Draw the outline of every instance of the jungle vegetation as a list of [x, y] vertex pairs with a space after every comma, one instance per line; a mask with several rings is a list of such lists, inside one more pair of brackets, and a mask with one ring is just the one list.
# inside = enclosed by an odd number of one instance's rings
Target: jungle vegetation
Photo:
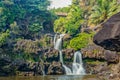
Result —
[[[53, 33], [53, 29], [55, 33], [64, 33], [68, 34], [72, 36], [72, 39], [69, 40], [64, 48], [73, 48], [76, 50], [78, 50], [86, 46], [89, 42], [89, 39], [91, 42], [93, 34], [95, 33], [91, 31], [90, 33], [85, 33], [82, 29], [86, 28], [97, 27], [97, 25], [101, 24], [103, 23], [113, 15], [120, 11], [120, 4], [116, 1], [118, 0], [73, 0], [71, 5], [69, 7], [54, 9], [48, 10], [47, 8], [50, 4], [49, 0], [0, 0], [0, 55], [5, 55], [10, 56], [15, 59], [16, 58], [22, 58], [34, 61], [38, 60], [37, 59], [35, 55], [39, 54], [38, 50], [52, 46], [50, 43], [50, 39], [47, 35], [43, 35], [48, 31], [49, 33]], [[65, 17], [58, 16], [54, 13], [61, 12], [67, 13], [67, 16]]]
[[[78, 50], [84, 47], [88, 44], [89, 44], [92, 39], [92, 36], [89, 42], [88, 39], [91, 35], [95, 35], [92, 33], [96, 32], [93, 30], [102, 24], [113, 15], [119, 12], [120, 12], [120, 4], [116, 1], [118, 0], [73, 0], [72, 5], [68, 8], [63, 8], [63, 10], [66, 11], [68, 11], [67, 13], [68, 15], [65, 17], [59, 17], [55, 20], [54, 25], [54, 31], [58, 33], [66, 33], [72, 35], [73, 40], [72, 38], [68, 43], [69, 48], [75, 48], [73, 49]], [[91, 29], [91, 32], [89, 33], [84, 33], [85, 28], [86, 29]], [[55, 10], [58, 12], [59, 12], [63, 11], [60, 9]], [[67, 9], [69, 9], [69, 11], [68, 10]], [[85, 37], [86, 35], [86, 39]], [[67, 10], [65, 10], [64, 9], [65, 9]], [[81, 44], [78, 44], [79, 43]]]

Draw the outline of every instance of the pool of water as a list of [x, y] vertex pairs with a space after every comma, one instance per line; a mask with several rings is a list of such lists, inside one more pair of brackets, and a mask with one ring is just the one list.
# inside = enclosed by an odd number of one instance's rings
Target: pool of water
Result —
[[61, 75], [55, 76], [57, 75], [52, 75], [48, 76], [49, 75], [45, 76], [32, 76], [34, 77], [23, 76], [25, 77], [21, 76], [7, 77], [0, 77], [0, 80], [100, 80], [97, 76], [93, 75], [88, 75], [82, 76], [78, 75], [80, 76], [72, 75]]

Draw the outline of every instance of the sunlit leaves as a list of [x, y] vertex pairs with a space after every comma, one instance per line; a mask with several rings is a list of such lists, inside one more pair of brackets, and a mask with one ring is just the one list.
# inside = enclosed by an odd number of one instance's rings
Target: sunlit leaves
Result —
[[73, 7], [70, 11], [67, 17], [65, 18], [67, 19], [66, 28], [67, 33], [72, 34], [74, 34], [78, 32], [79, 30], [80, 32], [80, 28], [84, 21], [83, 12], [81, 8], [77, 6], [73, 6]]
[[58, 33], [65, 33], [66, 31], [65, 27], [66, 21], [66, 19], [64, 18], [61, 18], [57, 19], [54, 23], [54, 31]]
[[71, 40], [69, 45], [67, 46], [70, 48], [74, 48], [76, 50], [80, 50], [82, 48], [86, 47], [89, 43], [90, 40], [92, 40], [92, 38], [94, 34], [95, 33], [86, 34], [88, 33], [80, 33], [79, 35]]
[[9, 30], [5, 31], [7, 32], [0, 33], [0, 47], [5, 44], [10, 34], [9, 35]]
[[55, 21], [54, 26], [54, 30], [55, 32], [64, 33], [68, 33], [72, 35], [73, 35], [79, 32], [82, 24], [83, 24], [84, 20], [83, 11], [79, 6], [72, 6], [69, 12], [67, 17], [64, 18], [60, 18]]
[[120, 4], [117, 3], [117, 0], [97, 0], [96, 3], [97, 4], [93, 6], [92, 11], [92, 12], [89, 18], [90, 20], [89, 19], [90, 24], [95, 24], [96, 25], [101, 23], [105, 21], [109, 18], [116, 13], [120, 11]]

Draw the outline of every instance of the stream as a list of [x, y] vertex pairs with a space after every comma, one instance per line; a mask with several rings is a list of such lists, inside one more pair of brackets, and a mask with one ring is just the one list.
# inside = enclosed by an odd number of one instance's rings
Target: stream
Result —
[[32, 77], [28, 76], [19, 76], [5, 77], [0, 77], [0, 80], [100, 80], [97, 76], [93, 75], [86, 75], [82, 76], [78, 75], [80, 76], [74, 75], [49, 75], [51, 76], [48, 75], [46, 76], [30, 76]]

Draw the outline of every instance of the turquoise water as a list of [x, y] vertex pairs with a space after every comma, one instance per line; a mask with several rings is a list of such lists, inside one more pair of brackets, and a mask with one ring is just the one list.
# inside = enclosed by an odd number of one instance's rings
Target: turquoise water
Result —
[[25, 76], [20, 76], [16, 77], [18, 76], [12, 77], [0, 77], [0, 80], [100, 80], [100, 79], [96, 77], [98, 76], [90, 75], [80, 76], [70, 75], [66, 76], [66, 75], [59, 76], [55, 76], [49, 75], [51, 76], [35, 76], [31, 77]]

